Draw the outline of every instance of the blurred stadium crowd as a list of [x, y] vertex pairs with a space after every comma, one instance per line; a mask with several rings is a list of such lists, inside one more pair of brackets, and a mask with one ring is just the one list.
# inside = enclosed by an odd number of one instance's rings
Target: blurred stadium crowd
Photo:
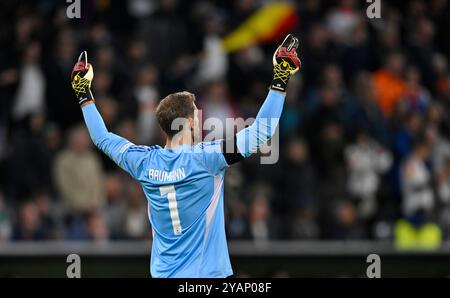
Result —
[[[147, 216], [147, 203], [139, 185], [93, 147], [82, 121], [82, 116], [69, 84], [70, 71], [80, 51], [86, 49], [95, 68], [93, 92], [102, 115], [110, 130], [140, 144], [162, 144], [162, 135], [155, 120], [154, 111], [159, 99], [174, 91], [187, 90], [195, 93], [204, 118], [254, 117], [265, 97], [272, 74], [271, 57], [277, 42], [252, 45], [227, 55], [221, 47], [222, 38], [268, 1], [248, 0], [220, 1], [138, 0], [116, 1], [82, 1], [82, 20], [68, 20], [64, 1], [6, 1], [0, 7], [0, 241], [60, 239], [77, 240], [143, 239], [152, 237]], [[304, 69], [291, 82], [280, 127], [280, 161], [273, 165], [260, 165], [258, 155], [228, 169], [225, 188], [226, 222], [228, 238], [257, 240], [372, 239], [395, 240], [399, 245], [435, 245], [450, 236], [450, 75], [448, 62], [450, 57], [450, 5], [447, 0], [382, 1], [382, 19], [367, 19], [365, 1], [347, 0], [331, 1], [292, 1], [298, 21], [292, 32], [301, 38], [300, 54]]]

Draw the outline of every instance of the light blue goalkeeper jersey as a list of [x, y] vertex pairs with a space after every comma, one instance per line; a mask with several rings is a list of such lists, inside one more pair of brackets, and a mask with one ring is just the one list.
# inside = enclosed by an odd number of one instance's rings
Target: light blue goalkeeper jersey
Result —
[[[221, 149], [221, 141], [204, 142], [194, 146], [183, 145], [172, 149], [155, 146], [136, 146], [124, 138], [108, 132], [102, 119], [95, 106], [92, 104], [82, 107], [84, 118], [94, 144], [134, 178], [140, 182], [148, 203], [148, 213], [153, 232], [153, 238], [151, 258], [151, 277], [226, 277], [233, 274], [229, 258], [225, 232], [223, 199], [224, 193], [224, 178], [225, 170], [228, 166]], [[281, 112], [284, 100], [284, 95], [271, 90], [254, 124], [237, 134], [237, 147], [243, 156], [247, 156], [254, 152], [274, 134]], [[262, 121], [257, 125], [260, 119], [275, 119], [277, 122]]]

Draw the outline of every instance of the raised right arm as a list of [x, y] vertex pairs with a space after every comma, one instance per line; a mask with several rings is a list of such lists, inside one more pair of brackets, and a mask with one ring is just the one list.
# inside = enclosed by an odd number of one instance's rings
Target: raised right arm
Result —
[[[274, 78], [270, 86], [270, 90], [264, 102], [259, 111], [253, 124], [237, 133], [234, 140], [224, 140], [222, 147], [222, 151], [229, 166], [247, 157], [256, 152], [273, 137], [276, 131], [282, 112], [286, 94], [287, 85], [290, 77], [300, 69], [301, 63], [296, 53], [299, 43], [298, 39], [289, 34], [273, 55], [274, 74]], [[235, 145], [233, 152], [227, 152], [227, 142], [233, 141]]]

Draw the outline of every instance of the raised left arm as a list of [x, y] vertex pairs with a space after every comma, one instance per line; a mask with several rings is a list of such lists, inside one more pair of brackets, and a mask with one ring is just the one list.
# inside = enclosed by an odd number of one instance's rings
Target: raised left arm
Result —
[[137, 146], [126, 139], [108, 131], [104, 122], [94, 103], [94, 98], [90, 89], [94, 74], [92, 65], [87, 62], [87, 53], [83, 52], [80, 56], [72, 72], [72, 86], [74, 90], [81, 108], [85, 122], [91, 138], [94, 144], [123, 169], [129, 173], [134, 177], [138, 177], [142, 168], [142, 164], [148, 154], [149, 148], [145, 146]]

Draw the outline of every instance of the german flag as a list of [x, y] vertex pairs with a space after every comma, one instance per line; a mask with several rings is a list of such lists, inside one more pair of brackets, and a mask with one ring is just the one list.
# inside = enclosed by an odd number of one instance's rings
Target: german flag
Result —
[[291, 4], [275, 2], [264, 6], [254, 13], [233, 31], [226, 36], [223, 40], [223, 46], [226, 52], [231, 53], [254, 44], [270, 43], [280, 38], [289, 32], [294, 27], [298, 24], [299, 20], [294, 8]]

